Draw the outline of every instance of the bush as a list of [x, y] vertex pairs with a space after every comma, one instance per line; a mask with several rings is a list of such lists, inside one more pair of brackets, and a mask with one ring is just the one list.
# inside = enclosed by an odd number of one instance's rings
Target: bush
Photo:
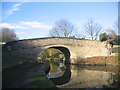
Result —
[[104, 33], [100, 35], [99, 38], [100, 41], [106, 41], [107, 39], [107, 35], [108, 34]]

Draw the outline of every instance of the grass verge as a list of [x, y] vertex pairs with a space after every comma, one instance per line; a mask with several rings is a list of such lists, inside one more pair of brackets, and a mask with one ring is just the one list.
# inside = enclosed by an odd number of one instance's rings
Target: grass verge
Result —
[[55, 88], [55, 86], [52, 81], [47, 78], [45, 74], [46, 73], [39, 72], [35, 74], [34, 77], [33, 77], [28, 81], [30, 82], [22, 86], [22, 88], [30, 88], [28, 87], [33, 88]]
[[22, 64], [17, 66], [13, 66], [8, 68], [3, 69], [2, 72], [2, 86], [3, 88], [7, 88], [8, 87], [21, 77], [27, 73], [25, 72], [27, 72], [31, 69], [37, 66], [35, 65], [37, 64], [28, 63], [30, 64]]
[[[33, 60], [21, 58], [14, 56], [11, 55], [9, 51], [8, 51], [4, 48], [2, 48], [2, 88], [7, 88], [17, 81], [17, 80], [23, 76], [30, 70], [38, 66], [39, 65], [41, 64], [39, 63], [31, 61]], [[35, 78], [39, 77], [37, 78], [39, 79], [35, 79], [33, 83], [28, 84], [28, 86], [30, 85], [35, 88], [43, 88], [41, 87], [48, 88], [55, 87], [55, 86], [48, 78], [43, 76], [44, 75], [40, 75], [40, 76], [35, 76]], [[40, 79], [41, 77], [42, 79], [42, 80]]]
[[33, 60], [23, 58], [15, 57], [17, 56], [12, 56], [11, 54], [6, 48], [2, 47], [2, 69], [12, 67], [10, 66], [14, 66], [25, 63], [26, 62], [31, 62]]

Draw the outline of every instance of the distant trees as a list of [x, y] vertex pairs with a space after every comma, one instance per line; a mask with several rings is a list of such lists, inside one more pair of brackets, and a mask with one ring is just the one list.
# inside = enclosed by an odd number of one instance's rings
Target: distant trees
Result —
[[[84, 31], [78, 33], [76, 30], [75, 26], [70, 22], [69, 21], [65, 19], [61, 19], [57, 21], [53, 27], [49, 32], [49, 35], [53, 37], [61, 37], [74, 38], [85, 39], [83, 40], [88, 39], [95, 40], [99, 39], [101, 41], [112, 40], [116, 40], [117, 38], [115, 30], [111, 29], [110, 28], [106, 30], [107, 31], [102, 33], [102, 26], [98, 23], [94, 21], [95, 20], [91, 18], [87, 21], [88, 22], [84, 24], [83, 29]], [[115, 23], [115, 28], [116, 26], [118, 30], [119, 26], [118, 23]], [[103, 34], [100, 34], [101, 33]]]
[[107, 33], [104, 33], [100, 34], [99, 39], [100, 41], [113, 40], [117, 39], [117, 36], [115, 30], [111, 29], [107, 29], [106, 32]]
[[116, 45], [120, 45], [120, 36], [116, 34], [115, 30], [111, 29], [107, 29], [105, 33], [100, 34], [99, 39], [101, 41], [107, 41]]
[[108, 35], [107, 38], [108, 39], [116, 39], [117, 34], [116, 34], [115, 30], [111, 29], [107, 29], [106, 31]]
[[38, 55], [38, 61], [43, 62], [47, 62], [52, 60], [52, 61], [56, 62], [63, 61], [63, 58], [65, 58], [64, 54], [59, 50], [58, 49], [50, 48], [49, 49], [45, 49], [43, 52]]
[[106, 32], [107, 33], [104, 33], [100, 34], [99, 39], [100, 41], [113, 40], [117, 39], [117, 35], [115, 31], [116, 30], [111, 29], [107, 29]]
[[75, 34], [76, 30], [73, 24], [67, 20], [65, 19], [60, 19], [60, 20], [56, 22], [54, 28], [53, 26], [52, 30], [50, 30], [49, 34], [51, 35], [49, 36], [56, 37], [75, 37]]
[[91, 40], [96, 40], [98, 38], [99, 34], [102, 30], [102, 26], [97, 23], [95, 23], [93, 19], [89, 19], [89, 20], [84, 26], [84, 30], [86, 34], [86, 35], [90, 36]]
[[7, 28], [4, 28], [0, 29], [0, 38], [2, 42], [4, 42], [16, 40], [18, 39], [15, 32], [11, 29]]

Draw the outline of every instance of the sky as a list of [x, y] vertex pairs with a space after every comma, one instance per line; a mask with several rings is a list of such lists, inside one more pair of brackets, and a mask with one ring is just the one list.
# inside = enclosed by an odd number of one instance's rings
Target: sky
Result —
[[[17, 35], [19, 39], [25, 39], [36, 38], [47, 37], [49, 36], [49, 32], [55, 24], [55, 22], [61, 19], [66, 19], [70, 22], [77, 28], [77, 32], [80, 33], [84, 33], [83, 25], [91, 18], [93, 18], [95, 22], [99, 23], [103, 28], [103, 33], [106, 29], [110, 28], [114, 29], [115, 27], [114, 23], [115, 24], [117, 22], [118, 18], [118, 2], [2, 2], [2, 22], [0, 25], [0, 27], [7, 27], [14, 30]], [[82, 38], [82, 35], [81, 36]]]

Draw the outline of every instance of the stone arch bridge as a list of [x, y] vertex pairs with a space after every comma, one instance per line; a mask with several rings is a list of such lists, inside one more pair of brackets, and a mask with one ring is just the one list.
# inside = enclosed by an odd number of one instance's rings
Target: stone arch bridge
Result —
[[78, 60], [79, 60], [83, 58], [98, 56], [107, 56], [109, 52], [108, 44], [105, 42], [96, 41], [88, 40], [83, 40], [71, 38], [62, 38], [52, 37], [48, 37], [46, 38], [42, 38], [30, 39], [20, 40], [16, 41], [8, 42], [6, 44], [7, 49], [12, 53], [10, 54], [17, 56], [27, 58], [31, 58], [35, 60], [37, 60], [38, 55], [45, 49], [50, 48], [55, 48], [60, 50], [61, 51], [62, 51], [66, 58], [66, 62], [68, 59], [68, 62], [76, 64]]

